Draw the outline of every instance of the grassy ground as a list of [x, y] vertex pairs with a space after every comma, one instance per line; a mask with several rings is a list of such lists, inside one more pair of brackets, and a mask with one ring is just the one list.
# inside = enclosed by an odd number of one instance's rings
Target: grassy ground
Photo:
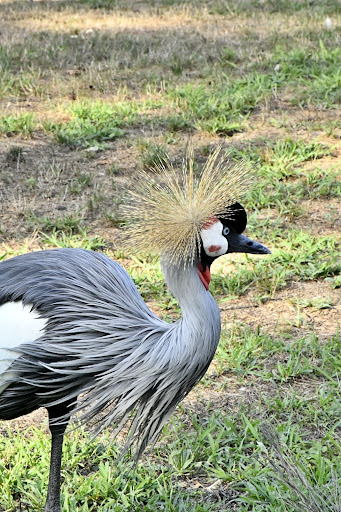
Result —
[[[154, 0], [0, 1], [0, 259], [39, 248], [73, 246], [103, 250], [128, 269], [150, 307], [166, 319], [179, 316], [177, 305], [165, 289], [157, 260], [132, 258], [120, 251], [123, 218], [120, 209], [132, 176], [168, 153], [175, 163], [181, 161], [188, 138], [192, 138], [199, 168], [212, 148], [221, 143], [235, 161], [245, 160], [258, 168], [258, 175], [244, 202], [249, 212], [248, 234], [273, 249], [270, 258], [232, 256], [217, 262], [211, 288], [222, 310], [223, 332], [217, 355], [204, 379], [177, 410], [159, 442], [132, 473], [126, 460], [115, 463], [115, 445], [107, 446], [110, 433], [90, 442], [86, 432], [75, 431], [68, 434], [63, 461], [63, 511], [136, 511], [203, 512], [216, 511], [340, 511], [340, 338], [339, 334], [341, 271], [340, 254], [341, 20], [338, 1], [238, 0]], [[47, 486], [48, 446], [43, 411], [0, 427], [0, 511], [31, 510], [42, 511]]]

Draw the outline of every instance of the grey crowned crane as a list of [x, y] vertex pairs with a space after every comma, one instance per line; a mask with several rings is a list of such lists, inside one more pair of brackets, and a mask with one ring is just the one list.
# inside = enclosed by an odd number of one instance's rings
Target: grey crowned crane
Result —
[[234, 252], [265, 254], [270, 252], [267, 248], [243, 235], [247, 220], [246, 211], [237, 201], [238, 195], [245, 185], [245, 172], [238, 167], [226, 168], [226, 163], [217, 150], [208, 160], [200, 178], [195, 177], [192, 155], [184, 164], [182, 173], [176, 173], [170, 164], [160, 166], [158, 181], [151, 177], [142, 176], [133, 194], [134, 203], [129, 209], [133, 222], [130, 234], [138, 246], [160, 250], [163, 275], [172, 293], [178, 299], [183, 316], [172, 324], [160, 319], [149, 310], [128, 274], [120, 265], [103, 254], [80, 249], [60, 249], [40, 251], [18, 256], [0, 263], [0, 420], [10, 420], [44, 406], [48, 411], [52, 441], [50, 471], [45, 512], [60, 512], [60, 472], [64, 431], [73, 413], [82, 424], [98, 417], [97, 433], [112, 424], [117, 434], [127, 422], [130, 426], [125, 447], [135, 445], [138, 458], [147, 445], [156, 441], [164, 424], [177, 405], [204, 375], [216, 351], [221, 329], [219, 309], [209, 290], [211, 264], [217, 257]]

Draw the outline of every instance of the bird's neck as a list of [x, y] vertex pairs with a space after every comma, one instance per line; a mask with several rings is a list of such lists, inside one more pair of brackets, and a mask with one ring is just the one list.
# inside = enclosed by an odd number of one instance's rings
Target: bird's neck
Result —
[[179, 302], [182, 312], [182, 316], [180, 323], [191, 331], [195, 331], [200, 340], [202, 332], [208, 342], [210, 337], [212, 344], [217, 344], [220, 336], [220, 313], [217, 305], [210, 292], [206, 290], [199, 277], [198, 270], [196, 264], [189, 266], [180, 266], [169, 263], [163, 259], [162, 264], [162, 270], [167, 284], [171, 292]]

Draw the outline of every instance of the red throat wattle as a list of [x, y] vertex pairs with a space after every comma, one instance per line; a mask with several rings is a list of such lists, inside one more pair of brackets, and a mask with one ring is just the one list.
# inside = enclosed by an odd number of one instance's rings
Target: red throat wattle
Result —
[[198, 267], [198, 271], [200, 279], [204, 286], [206, 290], [209, 290], [209, 286], [211, 278], [210, 270], [209, 266], [206, 266], [205, 271], [203, 266], [199, 261]]

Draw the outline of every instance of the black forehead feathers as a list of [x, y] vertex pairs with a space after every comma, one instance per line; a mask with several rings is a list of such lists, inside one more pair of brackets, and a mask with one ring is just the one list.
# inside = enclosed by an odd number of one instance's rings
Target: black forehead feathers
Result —
[[220, 217], [221, 222], [233, 228], [236, 232], [240, 234], [245, 230], [247, 223], [247, 215], [245, 210], [241, 204], [237, 202], [235, 202], [226, 209], [226, 214]]

